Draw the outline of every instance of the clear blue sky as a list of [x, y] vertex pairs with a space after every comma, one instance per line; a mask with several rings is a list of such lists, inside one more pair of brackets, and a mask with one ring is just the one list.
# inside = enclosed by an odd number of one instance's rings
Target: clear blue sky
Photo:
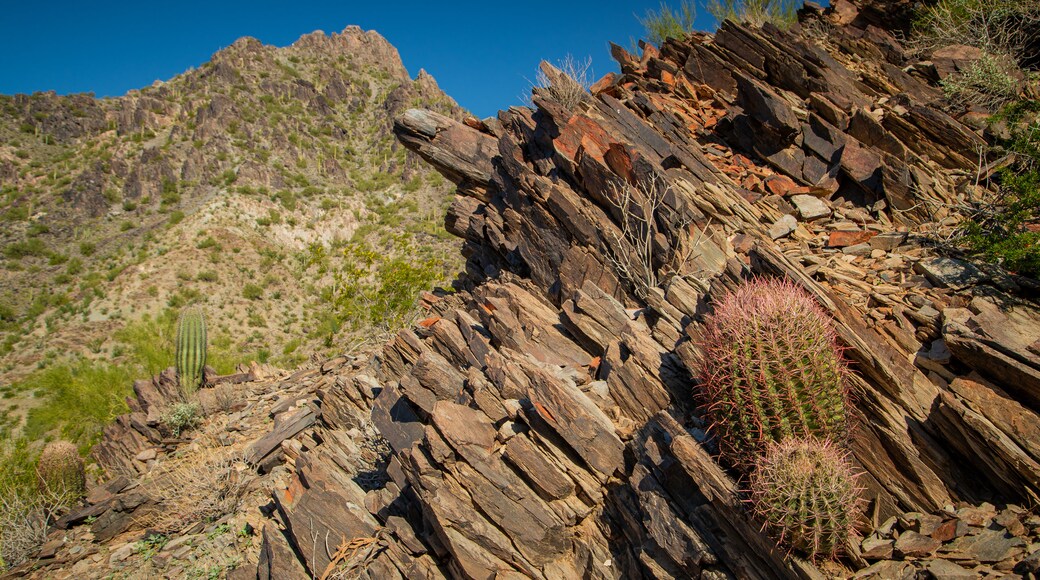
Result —
[[[450, 2], [331, 2], [312, 0], [229, 2], [188, 0], [177, 2], [36, 1], [7, 3], [0, 19], [0, 94], [54, 90], [61, 94], [93, 91], [99, 96], [115, 96], [173, 76], [207, 61], [213, 53], [242, 36], [254, 36], [264, 43], [283, 47], [311, 31], [339, 32], [352, 23], [379, 32], [398, 48], [404, 63], [413, 78], [422, 67], [432, 74], [444, 90], [463, 106], [482, 117], [521, 102], [542, 58], [554, 63], [569, 53], [580, 58], [591, 56], [596, 79], [617, 67], [609, 55], [608, 40], [626, 46], [643, 31], [635, 17], [660, 6], [660, 0], [594, 1]], [[697, 28], [714, 28], [712, 18], [701, 9]]]

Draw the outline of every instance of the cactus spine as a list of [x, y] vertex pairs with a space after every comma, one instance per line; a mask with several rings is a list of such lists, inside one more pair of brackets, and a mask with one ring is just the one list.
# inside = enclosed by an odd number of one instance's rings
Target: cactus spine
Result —
[[176, 368], [182, 393], [187, 396], [195, 392], [203, 380], [203, 371], [206, 361], [207, 342], [205, 322], [202, 310], [197, 306], [191, 306], [182, 311], [178, 323], [176, 343]]
[[45, 493], [58, 496], [70, 495], [78, 498], [84, 495], [86, 487], [84, 464], [75, 445], [66, 441], [54, 441], [49, 443], [44, 447], [37, 465], [37, 471], [41, 491]]
[[745, 284], [719, 302], [704, 327], [701, 403], [718, 441], [721, 457], [733, 465], [747, 472], [769, 442], [778, 442], [786, 438], [814, 436], [842, 443], [847, 439], [847, 391], [846, 368], [827, 315], [805, 291], [788, 281], [757, 279]]
[[853, 472], [844, 452], [827, 440], [791, 438], [777, 443], [770, 443], [750, 476], [750, 488], [751, 500], [755, 514], [763, 523], [763, 528], [782, 544], [801, 551], [813, 559], [835, 557], [853, 531], [852, 526], [859, 513], [858, 493]]

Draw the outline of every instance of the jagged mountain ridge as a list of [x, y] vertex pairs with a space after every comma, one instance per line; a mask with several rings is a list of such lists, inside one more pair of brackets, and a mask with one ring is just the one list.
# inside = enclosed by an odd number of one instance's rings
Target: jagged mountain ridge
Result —
[[[319, 300], [340, 260], [337, 248], [362, 228], [361, 237], [384, 255], [396, 255], [390, 241], [372, 233], [380, 221], [394, 220], [433, 255], [456, 255], [434, 218], [448, 198], [444, 182], [392, 139], [390, 118], [420, 103], [457, 116], [462, 112], [424, 70], [412, 80], [394, 48], [377, 33], [352, 26], [337, 34], [314, 32], [283, 48], [267, 46], [252, 38], [240, 39], [198, 68], [121, 97], [94, 100], [90, 95], [59, 96], [45, 93], [0, 98], [0, 176], [2, 180], [0, 249], [4, 249], [0, 311], [3, 364], [0, 377], [18, 379], [54, 352], [94, 355], [116, 348], [108, 335], [127, 322], [194, 299], [206, 302], [213, 322], [232, 340], [231, 350], [256, 355], [258, 349], [278, 354], [288, 342], [303, 336], [301, 354], [321, 348]], [[304, 254], [315, 244], [329, 249], [321, 257], [334, 263], [318, 273]], [[248, 282], [264, 286], [265, 309], [239, 293]], [[287, 281], [308, 278], [309, 287]], [[247, 340], [260, 329], [266, 336]]]

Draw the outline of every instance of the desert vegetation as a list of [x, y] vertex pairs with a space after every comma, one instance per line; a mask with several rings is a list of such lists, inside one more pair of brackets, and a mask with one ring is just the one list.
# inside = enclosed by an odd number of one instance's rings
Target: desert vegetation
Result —
[[[0, 317], [0, 463], [13, 485], [31, 489], [36, 483], [14, 473], [34, 466], [46, 441], [61, 437], [86, 453], [112, 418], [125, 411], [133, 382], [175, 365], [182, 367], [184, 407], [167, 409], [164, 422], [170, 434], [188, 430], [197, 422], [192, 395], [205, 363], [224, 375], [250, 360], [292, 368], [309, 358], [352, 350], [414, 319], [419, 291], [449, 284], [461, 265], [456, 242], [444, 232], [440, 217], [451, 198], [449, 185], [397, 145], [390, 134], [392, 113], [405, 105], [429, 106], [453, 115], [459, 110], [428, 77], [412, 80], [398, 62], [345, 54], [328, 54], [303, 45], [281, 49], [244, 41], [213, 56], [215, 62], [115, 100], [41, 93], [0, 99], [0, 169], [6, 173], [0, 191]], [[204, 308], [208, 349], [186, 346], [177, 340], [179, 313]]]
[[980, 166], [979, 172], [986, 177], [968, 201], [965, 221], [957, 238], [967, 250], [985, 261], [999, 264], [1012, 271], [1034, 277], [1040, 274], [1040, 234], [1038, 230], [1040, 199], [1040, 103], [1034, 98], [1038, 80], [1035, 46], [1040, 34], [1040, 7], [1034, 3], [1009, 0], [986, 1], [974, 0], [942, 0], [919, 9], [910, 44], [924, 55], [951, 48], [966, 47], [975, 51], [964, 54], [964, 63], [940, 81], [951, 110], [956, 113], [973, 107], [991, 113], [989, 123], [994, 145], [980, 152], [981, 166], [993, 162], [994, 166], [988, 170]]
[[738, 22], [744, 22], [759, 27], [769, 23], [785, 29], [797, 21], [797, 11], [804, 2], [800, 0], [708, 0], [706, 6], [709, 13], [720, 23], [726, 20], [732, 20]]
[[658, 10], [648, 9], [644, 16], [637, 18], [644, 28], [649, 41], [659, 45], [669, 38], [683, 39], [695, 30], [694, 26], [697, 13], [697, 7], [695, 3], [688, 0], [683, 0], [677, 8], [672, 8], [669, 4], [662, 2]]

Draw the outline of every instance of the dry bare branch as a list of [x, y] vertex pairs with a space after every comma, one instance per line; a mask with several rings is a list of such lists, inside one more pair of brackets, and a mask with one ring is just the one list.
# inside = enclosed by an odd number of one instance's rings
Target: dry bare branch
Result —
[[149, 492], [157, 501], [157, 507], [136, 520], [136, 524], [163, 532], [177, 531], [190, 524], [199, 521], [217, 519], [236, 510], [249, 482], [251, 475], [238, 453], [226, 450], [218, 444], [204, 445], [189, 455], [182, 457], [169, 459], [147, 474], [143, 480]]

